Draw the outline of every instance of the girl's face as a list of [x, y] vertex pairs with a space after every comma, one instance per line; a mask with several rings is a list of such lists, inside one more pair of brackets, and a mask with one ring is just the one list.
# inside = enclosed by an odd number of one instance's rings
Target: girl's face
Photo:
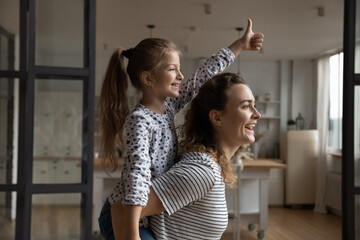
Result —
[[180, 70], [180, 59], [179, 54], [175, 51], [171, 51], [165, 61], [160, 67], [155, 77], [154, 82], [154, 90], [156, 93], [156, 95], [162, 99], [169, 97], [175, 98], [179, 96], [179, 91], [180, 83], [184, 78]]
[[251, 143], [255, 141], [254, 130], [257, 120], [261, 117], [260, 113], [256, 110], [255, 105], [255, 100], [251, 90], [247, 85], [243, 84], [234, 84], [227, 90], [228, 100], [226, 104], [225, 109], [221, 114], [221, 126], [218, 132], [220, 141], [230, 145], [228, 146], [239, 146], [245, 144]]

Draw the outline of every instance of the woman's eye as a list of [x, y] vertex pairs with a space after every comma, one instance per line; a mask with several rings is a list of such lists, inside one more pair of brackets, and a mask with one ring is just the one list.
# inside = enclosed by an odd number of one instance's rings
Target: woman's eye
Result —
[[250, 108], [250, 105], [246, 105], [242, 107], [244, 108], [242, 109], [246, 109]]

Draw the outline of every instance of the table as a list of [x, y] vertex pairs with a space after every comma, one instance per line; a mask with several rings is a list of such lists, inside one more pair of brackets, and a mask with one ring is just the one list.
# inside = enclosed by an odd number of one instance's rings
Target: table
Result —
[[278, 159], [257, 159], [253, 160], [242, 160], [243, 170], [241, 170], [242, 166], [239, 164], [233, 164], [233, 166], [238, 175], [238, 181], [234, 196], [234, 210], [235, 224], [234, 239], [240, 239], [240, 223], [247, 224], [259, 223], [258, 239], [262, 239], [264, 236], [264, 231], [266, 230], [268, 221], [268, 183], [270, 171], [271, 168], [280, 168], [285, 169], [287, 165], [280, 163]]

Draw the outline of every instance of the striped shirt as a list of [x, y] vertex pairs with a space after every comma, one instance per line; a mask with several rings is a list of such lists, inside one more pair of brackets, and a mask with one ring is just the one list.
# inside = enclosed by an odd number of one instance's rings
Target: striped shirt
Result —
[[167, 172], [152, 182], [152, 187], [163, 204], [166, 212], [151, 216], [150, 221], [151, 228], [157, 239], [219, 239], [227, 227], [228, 219], [227, 207], [225, 197], [225, 185], [222, 179], [220, 167], [218, 165], [209, 154], [203, 153], [192, 152], [183, 154], [180, 162], [176, 164]]

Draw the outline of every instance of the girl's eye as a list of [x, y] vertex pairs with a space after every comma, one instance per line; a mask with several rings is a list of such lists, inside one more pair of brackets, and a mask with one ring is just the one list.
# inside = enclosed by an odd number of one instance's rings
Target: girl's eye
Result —
[[250, 105], [246, 105], [242, 107], [244, 108], [242, 109], [246, 109], [250, 108]]

